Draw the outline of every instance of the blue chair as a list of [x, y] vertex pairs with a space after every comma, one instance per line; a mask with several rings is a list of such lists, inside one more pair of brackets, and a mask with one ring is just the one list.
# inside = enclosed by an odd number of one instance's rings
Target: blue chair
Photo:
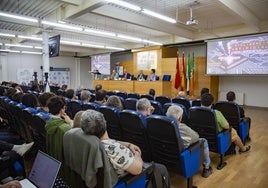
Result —
[[195, 99], [193, 100], [192, 101], [191, 106], [201, 106], [201, 99]]
[[94, 110], [99, 111], [100, 105], [94, 102], [90, 102], [82, 104], [82, 110], [84, 110], [84, 111], [89, 109], [93, 109]]
[[139, 99], [133, 98], [126, 98], [124, 102], [124, 107], [125, 109], [134, 110], [135, 112], [136, 108], [136, 104], [138, 100]]
[[190, 100], [184, 97], [176, 97], [172, 99], [172, 102], [175, 103], [181, 104], [185, 106], [187, 112], [188, 114], [188, 111], [191, 106]]
[[183, 123], [189, 124], [188, 123], [188, 111], [186, 109], [184, 105], [178, 103], [174, 103], [170, 102], [172, 103], [166, 103], [163, 107], [163, 114], [165, 115], [167, 111], [170, 106], [175, 105], [180, 106], [183, 110], [182, 124]]
[[125, 99], [128, 97], [126, 92], [123, 92], [119, 91], [115, 93], [117, 94], [116, 95]]
[[73, 119], [76, 113], [82, 110], [81, 102], [79, 101], [71, 100], [73, 101], [68, 102], [66, 106], [66, 112], [69, 116], [72, 120]]
[[165, 103], [170, 103], [171, 101], [170, 97], [166, 96], [156, 96], [155, 99], [156, 101], [160, 102], [163, 107]]
[[220, 154], [220, 162], [217, 167], [219, 170], [223, 168], [227, 163], [223, 161], [223, 157], [225, 152], [227, 151], [231, 144], [231, 132], [230, 134], [231, 129], [225, 130], [221, 132], [219, 132], [218, 127], [218, 125], [215, 113], [213, 109], [209, 109], [204, 107], [200, 107], [194, 106], [196, 107], [191, 107], [189, 110], [189, 126], [198, 133], [200, 137], [207, 139], [209, 146], [210, 151], [215, 152]]
[[228, 122], [230, 126], [232, 126], [238, 133], [238, 134], [243, 142], [245, 143], [246, 138], [249, 132], [249, 124], [241, 119], [240, 116], [239, 107], [237, 103], [225, 101], [218, 101], [214, 106], [214, 108], [220, 111], [224, 116]]
[[140, 94], [133, 92], [127, 94], [127, 98], [133, 98], [140, 99]]
[[149, 94], [142, 94], [140, 98], [147, 98], [149, 100], [156, 100], [153, 98], [155, 97]]
[[99, 110], [104, 116], [107, 123], [107, 130], [109, 137], [114, 139], [117, 140], [122, 140], [122, 132], [120, 124], [120, 111], [115, 107], [103, 105], [104, 106], [100, 106]]
[[176, 120], [172, 118], [160, 115], [152, 115], [147, 118], [147, 128], [150, 146], [152, 153], [152, 160], [159, 163], [164, 164], [168, 168], [176, 168], [176, 171], [180, 171], [178, 172], [187, 179], [187, 188], [192, 187], [193, 175], [198, 171], [201, 164], [203, 160], [202, 159], [204, 149], [203, 148], [203, 142], [199, 141], [193, 144], [188, 148], [184, 148], [183, 141], [180, 134]]
[[140, 148], [142, 152], [142, 157], [144, 161], [149, 162], [151, 161], [151, 152], [149, 147], [147, 131], [146, 130], [146, 117], [142, 114], [139, 112], [131, 110], [124, 110], [120, 112], [120, 123], [122, 131], [122, 135], [123, 141], [126, 141], [134, 144], [140, 147]]
[[153, 114], [163, 115], [163, 111], [161, 103], [157, 101], [151, 100], [150, 99], [151, 104], [154, 108], [154, 110]]

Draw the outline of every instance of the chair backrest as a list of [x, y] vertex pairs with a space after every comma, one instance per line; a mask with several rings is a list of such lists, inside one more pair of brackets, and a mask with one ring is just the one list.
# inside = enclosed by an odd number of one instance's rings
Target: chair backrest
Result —
[[107, 130], [109, 137], [114, 139], [117, 140], [122, 140], [122, 133], [120, 123], [120, 111], [115, 107], [114, 107], [103, 105], [102, 107], [101, 105], [99, 111], [103, 114], [107, 123]]
[[82, 107], [80, 102], [76, 101], [71, 101], [67, 103], [66, 108], [66, 112], [69, 116], [72, 120], [73, 119], [76, 113], [82, 110]]
[[100, 105], [94, 102], [90, 102], [82, 104], [82, 110], [86, 110], [91, 109], [98, 111], [99, 111]]
[[201, 99], [196, 99], [192, 100], [192, 102], [191, 106], [201, 106]]
[[122, 131], [123, 140], [134, 144], [138, 146], [139, 146], [142, 151], [142, 157], [144, 161], [151, 161], [151, 156], [146, 129], [146, 118], [144, 115], [139, 112], [131, 110], [124, 110], [120, 112], [120, 123]]
[[136, 104], [138, 100], [139, 99], [133, 98], [126, 98], [124, 102], [124, 107], [125, 109], [134, 110], [135, 112], [136, 108]]
[[154, 100], [154, 97], [152, 95], [148, 94], [143, 94], [142, 93], [141, 98], [147, 98], [149, 100]]
[[179, 155], [184, 149], [180, 136], [177, 123], [176, 123], [174, 119], [165, 116], [157, 115], [152, 115], [148, 117], [147, 118], [147, 127], [148, 135], [150, 142], [150, 146], [152, 153], [152, 157], [153, 161], [166, 165], [167, 167], [171, 167], [179, 165]]
[[42, 151], [46, 151], [46, 129], [45, 131], [46, 120], [44, 116], [40, 113], [36, 113], [32, 118], [32, 120], [30, 124], [30, 125], [33, 131], [33, 139], [38, 149]]
[[181, 104], [185, 106], [187, 112], [187, 114], [190, 107], [191, 107], [190, 100], [184, 97], [176, 97], [172, 99], [172, 102], [175, 103]]
[[230, 126], [231, 126], [237, 130], [239, 133], [239, 127], [240, 117], [239, 108], [237, 104], [233, 102], [223, 101], [218, 101], [214, 106], [214, 108], [220, 111], [224, 116], [228, 122]]
[[216, 118], [214, 110], [202, 107], [191, 107], [189, 110], [189, 126], [198, 133], [200, 137], [205, 138], [207, 139], [209, 146], [210, 151], [218, 152], [217, 151], [217, 143], [218, 127]]
[[160, 102], [163, 107], [165, 103], [167, 103], [171, 102], [171, 101], [170, 97], [166, 96], [156, 96], [155, 99], [156, 101]]
[[203, 143], [199, 141], [193, 144], [188, 148], [184, 148], [183, 141], [180, 135], [179, 129], [177, 123], [175, 119], [164, 116], [158, 115], [152, 115], [147, 118], [147, 128], [150, 146], [152, 153], [152, 160], [165, 165], [169, 168], [173, 168], [180, 171], [179, 172], [181, 175], [187, 178], [192, 178], [194, 174], [198, 171], [201, 164], [201, 160], [203, 153]]
[[163, 115], [163, 111], [161, 103], [157, 101], [151, 100], [150, 99], [151, 104], [154, 108], [154, 110], [153, 114]]
[[183, 110], [182, 124], [183, 123], [189, 124], [188, 123], [188, 113], [184, 105], [178, 103], [174, 103], [170, 102], [172, 103], [166, 103], [163, 107], [163, 114], [166, 115], [166, 113], [169, 107], [173, 105], [175, 105], [180, 106]]
[[140, 94], [133, 92], [127, 94], [127, 98], [133, 98], [140, 99]]
[[171, 79], [171, 75], [163, 75], [163, 77], [162, 81], [170, 81]]
[[116, 92], [114, 91], [107, 91], [106, 94], [107, 95], [109, 96], [116, 95]]
[[115, 93], [117, 94], [116, 95], [121, 97], [125, 99], [127, 98], [127, 94], [128, 93], [119, 91]]

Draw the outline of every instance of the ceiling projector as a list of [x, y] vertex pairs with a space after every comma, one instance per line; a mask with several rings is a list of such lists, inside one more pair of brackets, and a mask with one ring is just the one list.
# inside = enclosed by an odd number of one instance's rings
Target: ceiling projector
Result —
[[198, 23], [198, 21], [194, 19], [192, 20], [186, 21], [186, 25], [197, 25]]

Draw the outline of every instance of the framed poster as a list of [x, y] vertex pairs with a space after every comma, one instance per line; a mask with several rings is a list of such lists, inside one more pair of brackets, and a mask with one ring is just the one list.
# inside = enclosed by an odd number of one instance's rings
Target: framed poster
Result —
[[157, 67], [157, 51], [146, 51], [144, 52], [138, 52], [137, 55], [137, 68], [138, 70], [149, 69], [156, 69]]

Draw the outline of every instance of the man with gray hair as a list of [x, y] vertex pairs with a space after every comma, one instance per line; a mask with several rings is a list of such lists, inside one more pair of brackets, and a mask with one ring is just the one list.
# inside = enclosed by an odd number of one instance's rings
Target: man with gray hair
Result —
[[90, 101], [91, 97], [91, 92], [87, 90], [82, 90], [80, 96], [81, 100], [85, 103], [88, 103]]
[[146, 98], [142, 98], [138, 100], [136, 104], [136, 109], [137, 111], [142, 113], [144, 116], [148, 116], [152, 114], [154, 110], [154, 109], [153, 105], [152, 107], [150, 101]]
[[[106, 127], [106, 121], [102, 113], [94, 110], [88, 110], [82, 113], [80, 124], [81, 122], [81, 128], [85, 134], [94, 135], [98, 137], [101, 141], [104, 146], [105, 150], [110, 161], [113, 167], [118, 175], [125, 174], [123, 173], [127, 172], [131, 174], [136, 175], [141, 174], [143, 165], [143, 161], [141, 157], [141, 151], [139, 147], [131, 143], [127, 142], [117, 141], [109, 138]], [[157, 168], [157, 172], [161, 173], [162, 177], [165, 177], [165, 181], [168, 188], [170, 187], [169, 176], [167, 170], [165, 166], [160, 164], [155, 164], [154, 173]]]
[[208, 143], [206, 139], [204, 138], [199, 138], [199, 137], [198, 133], [197, 133], [185, 124], [183, 123], [181, 123], [183, 113], [183, 109], [179, 106], [175, 105], [169, 107], [166, 113], [167, 116], [170, 117], [174, 118], [177, 122], [181, 137], [183, 141], [184, 147], [187, 148], [192, 144], [198, 141], [199, 140], [204, 141], [204, 154], [203, 169], [202, 176], [206, 178], [210, 175], [211, 175], [213, 171], [210, 165], [211, 160], [210, 160]]

